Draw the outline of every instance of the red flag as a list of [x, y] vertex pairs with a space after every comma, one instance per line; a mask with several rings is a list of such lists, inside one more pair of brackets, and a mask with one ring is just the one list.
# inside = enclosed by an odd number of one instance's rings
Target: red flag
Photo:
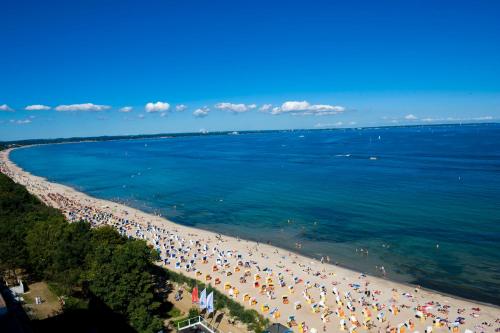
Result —
[[199, 289], [195, 286], [192, 291], [192, 303], [198, 303], [199, 301], [198, 290]]

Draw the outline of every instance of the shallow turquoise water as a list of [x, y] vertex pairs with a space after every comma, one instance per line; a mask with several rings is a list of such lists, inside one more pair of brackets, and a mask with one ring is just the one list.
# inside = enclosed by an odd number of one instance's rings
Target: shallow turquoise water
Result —
[[[500, 286], [500, 124], [483, 125], [278, 132], [231, 135], [183, 137], [151, 140], [123, 141], [39, 146], [14, 151], [11, 156], [16, 163], [32, 173], [72, 186], [93, 196], [120, 201], [144, 210], [159, 212], [176, 222], [261, 241], [268, 241], [285, 248], [294, 249], [296, 241], [304, 244], [301, 252], [316, 257], [328, 255], [339, 264], [377, 275], [375, 265], [385, 265], [389, 278], [410, 282], [457, 295], [499, 304]], [[369, 249], [369, 256], [355, 252], [357, 248]]]

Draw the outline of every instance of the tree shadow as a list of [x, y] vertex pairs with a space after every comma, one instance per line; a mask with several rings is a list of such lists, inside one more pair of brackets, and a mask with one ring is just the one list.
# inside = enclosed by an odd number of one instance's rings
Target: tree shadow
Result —
[[213, 325], [218, 328], [224, 317], [224, 313], [220, 312], [222, 313], [220, 313], [216, 316], [215, 321]]
[[84, 309], [69, 309], [58, 315], [42, 320], [35, 320], [31, 321], [33, 330], [36, 333], [52, 332], [57, 333], [62, 332], [89, 333], [119, 332], [132, 333], [137, 332], [127, 322], [126, 318], [121, 315], [114, 312], [105, 304], [100, 300], [95, 297], [91, 296], [89, 303], [88, 308]]

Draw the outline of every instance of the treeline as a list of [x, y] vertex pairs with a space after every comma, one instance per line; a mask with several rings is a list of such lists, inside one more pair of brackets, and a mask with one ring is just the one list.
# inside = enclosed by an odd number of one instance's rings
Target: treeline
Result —
[[[33, 139], [9, 141], [0, 142], [0, 146], [21, 146], [39, 144], [69, 143], [88, 141], [103, 141], [126, 140], [151, 139], [169, 137], [183, 137], [200, 136], [227, 135], [233, 131], [215, 131], [204, 133], [199, 132], [183, 133], [174, 133], [152, 134], [130, 135], [104, 136], [84, 137], [61, 138], [49, 139]], [[266, 132], [278, 132], [278, 130], [260, 130], [262, 131], [253, 130], [251, 131], [243, 131], [239, 134], [246, 134]]]
[[28, 192], [23, 186], [16, 184], [8, 177], [0, 173], [0, 270], [5, 275], [15, 275], [22, 271], [32, 279], [46, 281], [56, 290], [58, 295], [65, 295], [64, 311], [85, 308], [91, 299], [97, 299], [113, 312], [122, 316], [135, 331], [142, 332], [157, 332], [162, 329], [163, 323], [159, 316], [160, 300], [155, 292], [155, 282], [157, 277], [154, 273], [157, 268], [154, 263], [157, 259], [157, 253], [146, 245], [145, 241], [127, 239], [110, 227], [91, 229], [89, 224], [82, 222], [68, 223], [58, 210], [48, 207]]

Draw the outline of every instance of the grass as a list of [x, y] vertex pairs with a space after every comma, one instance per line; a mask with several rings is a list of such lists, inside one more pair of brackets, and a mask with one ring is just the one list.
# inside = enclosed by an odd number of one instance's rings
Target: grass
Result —
[[[58, 298], [55, 293], [53, 293], [45, 282], [39, 282], [28, 285], [29, 291], [23, 295], [27, 308], [28, 307], [32, 310], [33, 316], [37, 319], [44, 319], [52, 316], [57, 313], [59, 313], [62, 309], [61, 305]], [[35, 304], [35, 298], [40, 296], [42, 300], [42, 304]]]

